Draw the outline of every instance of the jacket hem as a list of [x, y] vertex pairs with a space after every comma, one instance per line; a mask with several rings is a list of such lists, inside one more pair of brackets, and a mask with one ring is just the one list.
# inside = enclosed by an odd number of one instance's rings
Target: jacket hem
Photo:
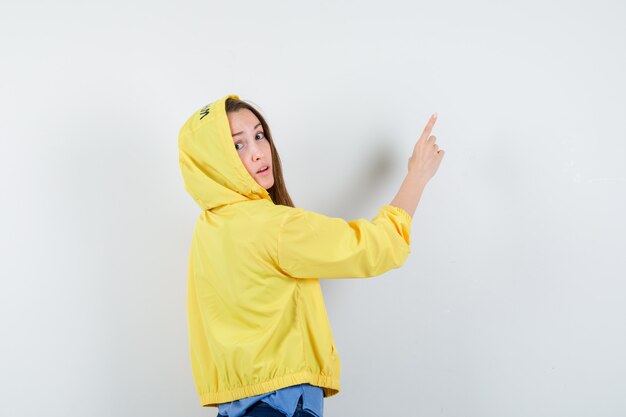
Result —
[[262, 382], [223, 391], [212, 391], [199, 392], [201, 407], [218, 407], [218, 404], [225, 403], [248, 397], [266, 393], [290, 386], [305, 383], [321, 387], [324, 393], [324, 397], [329, 397], [338, 393], [340, 389], [339, 378], [331, 376], [318, 375], [308, 372], [301, 372], [293, 374], [278, 377]]

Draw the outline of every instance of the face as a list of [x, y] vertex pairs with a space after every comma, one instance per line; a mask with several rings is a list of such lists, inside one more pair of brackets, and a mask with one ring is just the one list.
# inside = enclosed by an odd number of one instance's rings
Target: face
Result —
[[[231, 133], [236, 150], [246, 169], [259, 185], [267, 189], [273, 186], [274, 182], [272, 166], [272, 158], [271, 149], [269, 141], [265, 136], [263, 128], [260, 122], [253, 112], [245, 108], [237, 111], [227, 113], [230, 126]], [[257, 172], [266, 166], [269, 168], [262, 172]]]

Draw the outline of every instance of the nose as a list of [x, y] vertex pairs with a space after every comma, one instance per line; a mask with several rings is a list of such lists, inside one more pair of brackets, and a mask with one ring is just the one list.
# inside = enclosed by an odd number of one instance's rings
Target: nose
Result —
[[264, 156], [262, 150], [261, 152], [261, 148], [257, 146], [258, 147], [253, 148], [252, 154], [254, 160], [257, 160], [263, 157]]

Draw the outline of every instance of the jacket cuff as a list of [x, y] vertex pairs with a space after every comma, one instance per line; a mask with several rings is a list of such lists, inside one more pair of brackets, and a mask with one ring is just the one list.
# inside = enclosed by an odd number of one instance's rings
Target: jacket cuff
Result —
[[412, 217], [405, 210], [400, 207], [389, 204], [388, 204], [383, 207], [393, 211], [399, 213], [401, 217], [405, 219], [410, 225], [412, 222]]

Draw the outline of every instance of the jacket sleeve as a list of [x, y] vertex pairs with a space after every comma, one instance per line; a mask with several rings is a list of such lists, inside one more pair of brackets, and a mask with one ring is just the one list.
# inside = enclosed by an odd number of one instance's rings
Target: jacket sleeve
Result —
[[339, 218], [327, 216], [300, 208], [291, 208], [282, 221], [278, 236], [277, 262], [283, 273], [296, 278], [360, 278], [377, 276], [389, 270], [400, 267], [406, 260], [410, 252], [410, 230], [412, 222], [411, 216], [402, 208], [385, 204], [371, 221], [362, 218], [349, 221]]

